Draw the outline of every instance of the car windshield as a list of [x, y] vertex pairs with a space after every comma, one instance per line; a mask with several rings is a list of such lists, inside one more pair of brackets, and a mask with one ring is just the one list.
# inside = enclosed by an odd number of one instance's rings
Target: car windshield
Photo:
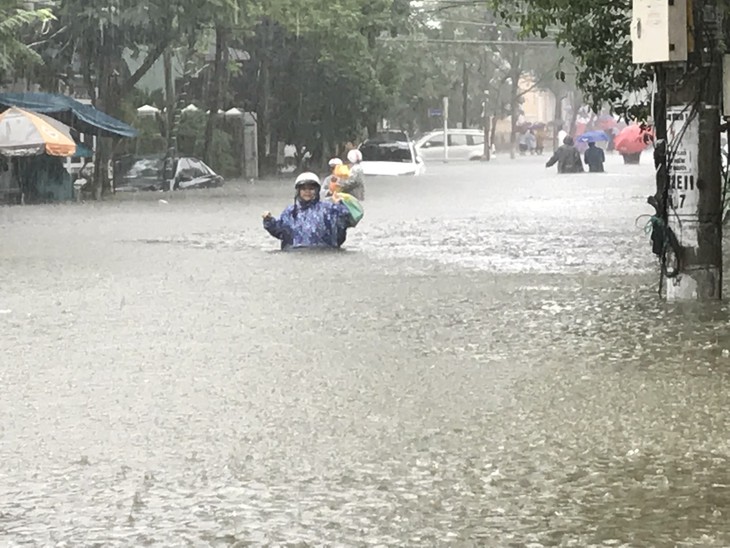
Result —
[[163, 165], [163, 160], [155, 158], [153, 159], [145, 159], [136, 161], [125, 175], [128, 178], [144, 178], [157, 177], [161, 172]]
[[360, 147], [363, 157], [363, 161], [407, 162], [413, 162], [410, 146], [406, 142], [377, 142], [367, 141]]

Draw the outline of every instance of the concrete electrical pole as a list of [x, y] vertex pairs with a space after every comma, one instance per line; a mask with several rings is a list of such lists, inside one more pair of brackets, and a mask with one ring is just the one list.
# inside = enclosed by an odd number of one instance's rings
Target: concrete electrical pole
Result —
[[442, 110], [443, 108], [443, 124], [444, 146], [444, 155], [443, 159], [444, 163], [449, 162], [449, 140], [448, 136], [449, 118], [449, 98], [444, 96]]
[[634, 0], [632, 35], [635, 62], [658, 63], [657, 73], [662, 95], [657, 102], [655, 126], [658, 141], [656, 214], [670, 230], [662, 234], [664, 249], [663, 254], [667, 300], [714, 300], [722, 298], [722, 233], [723, 185], [720, 160], [720, 123], [723, 80], [722, 11], [718, 8], [717, 0], [693, 0], [669, 2], [656, 0]]
[[484, 146], [482, 159], [485, 161], [491, 161], [491, 145], [490, 141], [491, 133], [491, 117], [489, 107], [489, 91], [485, 89], [484, 94]]

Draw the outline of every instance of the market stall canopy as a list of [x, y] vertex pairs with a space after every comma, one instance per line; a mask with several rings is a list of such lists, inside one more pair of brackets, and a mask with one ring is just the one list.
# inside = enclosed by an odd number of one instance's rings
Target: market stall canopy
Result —
[[39, 92], [32, 93], [0, 93], [0, 108], [7, 107], [16, 107], [48, 115], [66, 124], [77, 131], [87, 134], [102, 137], [117, 137], [132, 138], [138, 135], [137, 130], [131, 126], [106, 114], [90, 105], [83, 104], [65, 95]]
[[17, 157], [28, 156], [34, 156], [43, 154], [66, 157], [74, 155], [77, 151], [77, 146], [70, 133], [70, 129], [59, 121], [44, 115], [13, 107], [0, 114], [0, 154]]
[[93, 158], [93, 151], [88, 147], [82, 143], [76, 143], [77, 147], [75, 154], [74, 153], [73, 158]]

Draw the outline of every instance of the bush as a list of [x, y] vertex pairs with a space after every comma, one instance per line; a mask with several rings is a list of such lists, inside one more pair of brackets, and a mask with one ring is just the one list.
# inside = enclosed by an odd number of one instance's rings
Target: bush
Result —
[[[178, 150], [181, 155], [193, 156], [203, 159], [205, 143], [205, 129], [207, 121], [207, 115], [201, 112], [183, 114], [178, 131]], [[238, 174], [234, 155], [232, 149], [232, 138], [227, 132], [215, 127], [212, 137], [210, 167], [218, 173], [226, 177], [234, 176]]]

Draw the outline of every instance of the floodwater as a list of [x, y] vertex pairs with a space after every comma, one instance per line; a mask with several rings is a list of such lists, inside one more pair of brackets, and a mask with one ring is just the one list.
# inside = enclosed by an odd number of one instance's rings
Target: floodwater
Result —
[[127, 196], [102, 204], [0, 208], [0, 412], [0, 545], [5, 546], [678, 546], [730, 546], [730, 315], [725, 305], [667, 305], [657, 297], [658, 276], [641, 215], [650, 213], [644, 199], [653, 189], [651, 164], [624, 166], [611, 157], [606, 175], [558, 176], [530, 157], [458, 166], [433, 165], [422, 179], [369, 179], [366, 218], [349, 239], [346, 253], [282, 254], [260, 227], [260, 212], [283, 208], [293, 196], [288, 182], [229, 184], [224, 190]]

